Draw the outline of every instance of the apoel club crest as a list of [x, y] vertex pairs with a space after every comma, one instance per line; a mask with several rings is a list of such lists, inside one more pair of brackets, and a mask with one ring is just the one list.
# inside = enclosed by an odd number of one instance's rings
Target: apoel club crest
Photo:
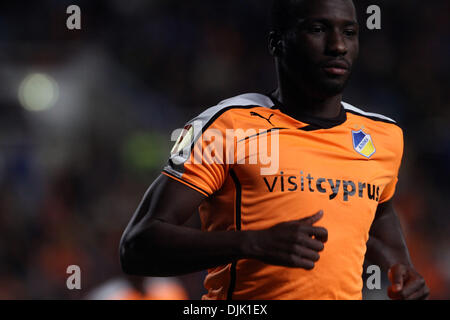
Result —
[[355, 131], [352, 130], [353, 146], [355, 151], [369, 159], [376, 151], [372, 138], [369, 134], [366, 134], [363, 130]]

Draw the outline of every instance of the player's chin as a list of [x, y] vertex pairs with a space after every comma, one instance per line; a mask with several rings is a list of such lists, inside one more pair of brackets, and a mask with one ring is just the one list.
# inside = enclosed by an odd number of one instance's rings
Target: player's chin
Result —
[[321, 91], [328, 96], [340, 94], [343, 92], [346, 86], [348, 78], [324, 78], [326, 79], [321, 79], [320, 83]]
[[310, 73], [309, 82], [310, 85], [323, 92], [329, 94], [337, 94], [342, 93], [348, 81], [350, 76], [350, 72], [346, 72], [345, 74], [340, 75], [336, 74], [332, 74], [325, 72], [323, 68], [319, 68]]

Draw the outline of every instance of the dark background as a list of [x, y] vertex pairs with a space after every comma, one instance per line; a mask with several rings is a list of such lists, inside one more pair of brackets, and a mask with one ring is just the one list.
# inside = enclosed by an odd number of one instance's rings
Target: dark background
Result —
[[[247, 92], [267, 92], [275, 88], [274, 64], [267, 51], [268, 17], [269, 1], [254, 0], [202, 1], [143, 0], [47, 1], [16, 1], [0, 5], [0, 299], [85, 299], [99, 286], [123, 278], [118, 261], [118, 246], [121, 234], [147, 187], [159, 173], [171, 148], [170, 133], [200, 112], [226, 98]], [[382, 113], [397, 120], [405, 132], [405, 153], [397, 191], [396, 203], [414, 263], [431, 287], [431, 299], [450, 299], [450, 214], [448, 197], [450, 186], [449, 66], [450, 48], [450, 1], [357, 1], [362, 30], [360, 59], [345, 97], [346, 101], [368, 111]], [[201, 297], [203, 273], [178, 278], [190, 298], [197, 299]], [[367, 15], [364, 10], [371, 4], [378, 4], [382, 11], [382, 30], [370, 31], [365, 27]], [[69, 291], [66, 287], [66, 268], [74, 263], [82, 269], [82, 290]], [[72, 4], [80, 5], [82, 30], [72, 32], [66, 28], [66, 7]], [[34, 111], [22, 101], [37, 101], [54, 95], [53, 103], [44, 104], [41, 111]], [[365, 298], [381, 299], [386, 297], [383, 290], [365, 292]]]

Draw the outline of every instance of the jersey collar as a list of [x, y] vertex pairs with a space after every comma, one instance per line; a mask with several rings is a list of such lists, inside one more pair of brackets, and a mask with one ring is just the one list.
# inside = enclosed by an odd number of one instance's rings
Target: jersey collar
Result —
[[[334, 118], [323, 118], [305, 115], [299, 116], [298, 115], [295, 119], [306, 124], [308, 126], [305, 126], [298, 129], [302, 130], [307, 131], [312, 131], [322, 129], [329, 129], [340, 125], [347, 121], [347, 115], [345, 109], [341, 104], [340, 112], [338, 116]], [[275, 109], [280, 109], [283, 113], [285, 108], [282, 103], [275, 98], [272, 94], [266, 95], [271, 99], [274, 105], [272, 108]]]

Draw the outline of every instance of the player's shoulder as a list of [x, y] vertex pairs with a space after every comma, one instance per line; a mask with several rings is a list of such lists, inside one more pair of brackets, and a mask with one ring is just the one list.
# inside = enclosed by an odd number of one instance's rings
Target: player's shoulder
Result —
[[[368, 112], [343, 101], [342, 104], [347, 114], [347, 119], [350, 119], [351, 123], [364, 126], [367, 129], [377, 135], [373, 135], [372, 138], [376, 139], [378, 143], [382, 142], [385, 148], [390, 148], [396, 152], [402, 150], [404, 142], [403, 131], [402, 129], [394, 119], [378, 113]], [[401, 152], [397, 153], [401, 155]]]
[[395, 130], [402, 130], [400, 126], [397, 121], [385, 115], [378, 113], [369, 112], [346, 102], [341, 102], [344, 108], [347, 113], [359, 118], [365, 119], [366, 121], [371, 123], [372, 125], [381, 126]]
[[244, 94], [238, 95], [224, 100], [218, 103], [215, 107], [219, 108], [238, 109], [248, 107], [260, 107], [271, 108], [274, 106], [274, 102], [267, 96], [263, 94], [257, 93], [246, 93]]
[[244, 94], [238, 95], [221, 101], [217, 104], [205, 110], [189, 122], [192, 123], [199, 123], [203, 129], [203, 130], [209, 127], [214, 123], [218, 121], [227, 122], [233, 121], [233, 117], [249, 109], [259, 108], [263, 110], [267, 109], [269, 111], [274, 105], [273, 101], [268, 96], [258, 93], [246, 93]]

